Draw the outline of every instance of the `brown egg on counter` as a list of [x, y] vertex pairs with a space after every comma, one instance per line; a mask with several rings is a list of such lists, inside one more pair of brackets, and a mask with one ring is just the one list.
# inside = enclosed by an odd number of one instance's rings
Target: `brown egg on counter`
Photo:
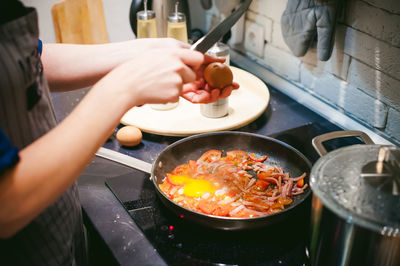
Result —
[[121, 145], [130, 147], [138, 145], [141, 142], [142, 138], [142, 134], [141, 130], [136, 127], [132, 126], [124, 126], [117, 131], [116, 136], [117, 139]]
[[215, 62], [214, 63], [210, 63], [204, 70], [204, 77], [207, 83], [214, 88], [219, 88], [221, 89], [233, 83], [233, 74], [229, 67], [223, 63]]

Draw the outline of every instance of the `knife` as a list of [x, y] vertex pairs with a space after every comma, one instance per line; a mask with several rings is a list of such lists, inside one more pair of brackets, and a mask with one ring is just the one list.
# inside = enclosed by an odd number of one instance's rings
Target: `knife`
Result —
[[240, 6], [212, 30], [194, 44], [189, 49], [199, 51], [205, 53], [217, 42], [226, 34], [229, 30], [239, 19], [249, 7], [252, 1], [253, 0], [245, 0]]

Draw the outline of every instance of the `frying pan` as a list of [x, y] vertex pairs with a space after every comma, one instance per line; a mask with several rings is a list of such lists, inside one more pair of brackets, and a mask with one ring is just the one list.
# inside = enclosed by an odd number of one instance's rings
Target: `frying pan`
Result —
[[289, 172], [291, 177], [299, 176], [306, 171], [305, 183], [309, 183], [309, 176], [311, 168], [311, 164], [307, 158], [297, 150], [285, 143], [269, 137], [251, 133], [232, 131], [217, 132], [194, 135], [180, 140], [170, 145], [161, 152], [152, 166], [151, 175], [157, 194], [164, 205], [180, 217], [201, 225], [207, 227], [225, 230], [235, 230], [254, 229], [267, 226], [289, 218], [295, 209], [305, 201], [309, 196], [311, 192], [309, 187], [305, 189], [304, 193], [293, 197], [293, 202], [286, 208], [280, 212], [271, 215], [248, 218], [224, 217], [204, 214], [188, 209], [177, 204], [166, 196], [160, 189], [158, 185], [162, 182], [168, 172], [169, 173], [177, 166], [181, 164], [186, 164], [190, 160], [196, 160], [205, 152], [212, 149], [222, 150], [226, 152], [232, 150], [241, 150], [258, 155], [268, 155], [268, 163], [275, 164], [282, 168], [284, 172]]

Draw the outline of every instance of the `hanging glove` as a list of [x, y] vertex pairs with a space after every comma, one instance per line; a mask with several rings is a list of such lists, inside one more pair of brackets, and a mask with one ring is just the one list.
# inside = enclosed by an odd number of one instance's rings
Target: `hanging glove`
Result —
[[316, 37], [317, 37], [317, 47], [318, 59], [322, 61], [327, 61], [330, 57], [333, 49], [334, 39], [334, 32], [339, 6], [341, 0], [288, 0], [286, 8], [282, 16], [281, 24], [283, 37], [286, 43], [293, 53], [294, 55], [299, 57], [304, 56]]

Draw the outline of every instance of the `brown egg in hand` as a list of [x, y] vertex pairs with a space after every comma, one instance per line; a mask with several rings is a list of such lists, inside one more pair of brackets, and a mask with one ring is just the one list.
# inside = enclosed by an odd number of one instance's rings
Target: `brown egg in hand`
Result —
[[118, 130], [116, 134], [117, 141], [118, 140], [119, 141], [121, 145], [130, 147], [138, 145], [141, 142], [142, 138], [142, 132], [137, 128], [133, 126], [125, 126]]
[[216, 62], [212, 63], [211, 63], [205, 68], [204, 73], [204, 77], [207, 83], [212, 87], [221, 89], [227, 86], [232, 84], [233, 80], [233, 74], [229, 67], [229, 66], [222, 63]]

